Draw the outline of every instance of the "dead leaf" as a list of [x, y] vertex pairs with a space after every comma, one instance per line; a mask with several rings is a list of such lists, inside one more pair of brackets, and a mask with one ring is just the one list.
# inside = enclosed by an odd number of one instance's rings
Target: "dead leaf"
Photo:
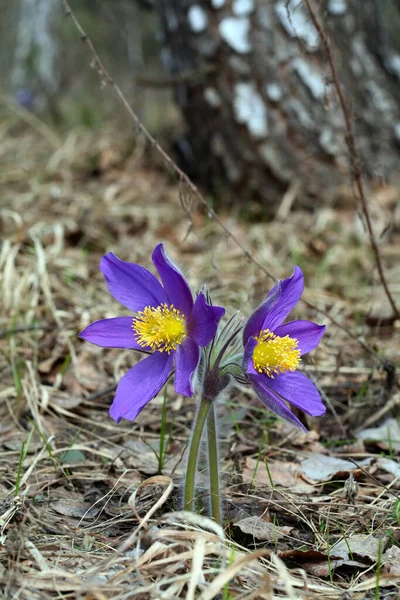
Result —
[[378, 427], [363, 430], [358, 433], [358, 438], [363, 440], [366, 442], [375, 442], [378, 446], [378, 447], [386, 450], [391, 449], [395, 451], [400, 451], [400, 425], [397, 420], [393, 418], [390, 418]]
[[277, 526], [272, 523], [264, 521], [262, 518], [255, 516], [250, 516], [234, 523], [234, 526], [238, 527], [243, 533], [251, 535], [258, 540], [271, 542], [275, 542], [286, 535], [288, 535], [293, 531], [293, 527], [285, 526]]
[[51, 508], [57, 513], [64, 516], [78, 518], [87, 519], [91, 519], [97, 516], [101, 509], [97, 507], [91, 507], [91, 504], [81, 502], [72, 500], [59, 500], [51, 503]]
[[307, 563], [307, 562], [302, 565], [304, 569], [307, 573], [316, 577], [323, 578], [328, 578], [333, 570], [338, 566], [341, 561], [336, 561], [332, 562], [325, 559], [325, 561], [316, 563], [311, 562]]
[[371, 535], [363, 534], [356, 534], [342, 539], [331, 547], [331, 552], [342, 557], [347, 565], [349, 561], [361, 561], [364, 563], [374, 564], [377, 562], [379, 554], [386, 544], [387, 538], [380, 539]]
[[129, 452], [124, 462], [128, 468], [133, 468], [147, 475], [154, 475], [158, 473], [159, 464], [155, 453], [142, 439], [138, 439], [125, 441], [123, 445]]
[[306, 572], [317, 577], [328, 578], [334, 570], [343, 565], [361, 568], [366, 567], [365, 563], [347, 559], [341, 555], [345, 554], [339, 545], [339, 551], [336, 550], [337, 546], [330, 548], [329, 553], [312, 550], [300, 551], [302, 550], [290, 550], [278, 553], [278, 556], [284, 560], [301, 564]]
[[42, 361], [38, 365], [38, 369], [39, 373], [43, 374], [48, 375], [53, 371], [56, 366], [60, 366], [64, 363], [66, 356], [65, 354], [57, 354], [59, 355], [54, 355]]
[[82, 385], [89, 391], [94, 392], [107, 386], [108, 379], [105, 373], [99, 369], [95, 362], [95, 356], [89, 352], [83, 351], [80, 353], [76, 364], [69, 366], [63, 378], [64, 384], [67, 388], [77, 395]]
[[290, 492], [301, 494], [315, 494], [319, 491], [310, 484], [305, 482], [301, 477], [300, 470], [300, 466], [298, 463], [278, 461], [276, 462], [268, 462], [269, 473], [266, 467], [266, 465], [263, 461], [259, 461], [257, 466], [257, 460], [247, 457], [245, 467], [243, 470], [243, 478], [248, 483], [252, 482], [256, 486], [280, 487], [290, 488]]
[[[285, 550], [287, 551], [278, 552], [278, 555], [282, 560], [295, 562], [299, 564], [309, 563], [310, 562], [316, 563], [321, 562], [325, 562], [328, 557], [327, 553], [318, 551], [312, 549], [303, 551], [298, 549]], [[329, 557], [333, 560], [340, 560], [342, 556], [337, 556], [333, 554]]]
[[[301, 473], [305, 476], [308, 481], [319, 482], [331, 480], [334, 477], [346, 477], [351, 473], [357, 470], [357, 466], [353, 462], [339, 458], [317, 453], [311, 455], [301, 463]], [[363, 467], [368, 466], [371, 462], [373, 458], [368, 458], [362, 461], [358, 461], [357, 464]]]
[[50, 397], [49, 403], [56, 406], [54, 408], [60, 407], [64, 409], [69, 410], [75, 408], [81, 404], [82, 398], [77, 396], [73, 396], [70, 394], [64, 394], [59, 390], [55, 390]]
[[394, 545], [382, 555], [382, 564], [383, 562], [382, 571], [384, 573], [396, 574], [399, 575], [400, 573], [400, 548]]
[[[400, 467], [399, 463], [392, 460], [384, 457], [380, 457], [375, 461], [373, 466], [378, 468], [394, 476], [394, 478], [400, 478]], [[371, 469], [370, 472], [374, 472]]]

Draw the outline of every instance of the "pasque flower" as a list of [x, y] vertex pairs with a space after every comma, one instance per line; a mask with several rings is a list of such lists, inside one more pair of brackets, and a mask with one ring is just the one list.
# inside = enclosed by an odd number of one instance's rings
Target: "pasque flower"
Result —
[[296, 266], [292, 277], [281, 281], [269, 292], [264, 301], [247, 321], [243, 331], [244, 355], [244, 371], [257, 394], [267, 407], [275, 413], [304, 429], [300, 421], [287, 406], [286, 401], [313, 416], [324, 415], [325, 409], [318, 391], [312, 382], [302, 373], [297, 370], [300, 362], [300, 357], [317, 347], [327, 327], [304, 320], [296, 320], [282, 324], [301, 296], [304, 288], [304, 280], [302, 270]]
[[166, 382], [175, 368], [175, 392], [188, 396], [194, 395], [193, 378], [200, 359], [200, 348], [208, 345], [215, 335], [219, 321], [225, 312], [224, 308], [210, 305], [202, 292], [194, 301], [189, 287], [181, 272], [166, 256], [163, 245], [159, 244], [153, 251], [152, 259], [162, 283], [147, 269], [139, 265], [123, 261], [110, 252], [101, 259], [100, 267], [110, 292], [116, 300], [134, 313], [134, 315], [99, 320], [86, 327], [78, 336], [101, 347], [134, 349], [150, 355], [130, 369], [120, 381], [110, 411], [110, 416], [118, 422], [123, 418], [133, 420], [150, 400], [155, 397]]

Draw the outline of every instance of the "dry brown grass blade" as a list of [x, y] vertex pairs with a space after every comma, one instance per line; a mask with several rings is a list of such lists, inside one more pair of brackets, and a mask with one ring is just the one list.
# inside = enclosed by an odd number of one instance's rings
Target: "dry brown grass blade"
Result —
[[[165, 503], [172, 491], [173, 487], [173, 481], [170, 477], [158, 475], [143, 481], [131, 495], [128, 502], [136, 517], [139, 522], [139, 524], [123, 543], [118, 546], [115, 551], [115, 554], [105, 561], [101, 565], [96, 568], [94, 572], [98, 573], [107, 568], [116, 555], [120, 555], [127, 551], [135, 542], [141, 529], [145, 526], [156, 511]], [[142, 519], [136, 510], [136, 500], [139, 493], [145, 488], [153, 485], [159, 485], [166, 486], [166, 488], [160, 497]]]
[[264, 550], [257, 550], [243, 557], [236, 561], [216, 577], [205, 591], [199, 596], [199, 600], [213, 600], [224, 588], [230, 581], [240, 573], [243, 568], [260, 558], [268, 557], [271, 555], [270, 551]]

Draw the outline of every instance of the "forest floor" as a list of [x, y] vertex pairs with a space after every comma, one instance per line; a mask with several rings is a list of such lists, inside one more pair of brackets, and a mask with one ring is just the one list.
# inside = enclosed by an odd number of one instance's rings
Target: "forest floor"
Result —
[[[164, 240], [168, 252], [183, 268], [193, 289], [207, 282], [214, 302], [248, 316], [274, 284], [205, 211], [198, 208], [142, 144], [111, 130], [100, 135], [75, 129], [62, 140], [46, 129], [28, 132], [15, 123], [3, 123], [0, 143], [1, 231], [0, 276], [1, 300], [0, 331], [0, 597], [26, 599], [195, 599], [387, 599], [400, 597], [400, 466], [399, 390], [393, 367], [400, 356], [399, 325], [392, 317], [359, 215], [348, 189], [336, 207], [319, 207], [313, 214], [294, 209], [270, 222], [241, 222], [231, 210], [219, 214], [231, 232], [276, 278], [290, 276], [296, 263], [305, 271], [305, 295], [294, 315], [327, 324], [327, 335], [302, 367], [321, 390], [327, 409], [325, 417], [306, 420], [308, 434], [297, 430], [271, 415], [248, 388], [232, 389], [218, 405], [224, 518], [223, 530], [207, 517], [207, 489], [200, 475], [199, 515], [182, 514], [180, 501], [185, 454], [196, 401], [176, 396], [169, 382], [166, 395], [155, 398], [134, 422], [116, 423], [107, 416], [116, 382], [138, 358], [133, 351], [100, 349], [77, 338], [78, 332], [95, 319], [126, 314], [109, 294], [99, 268], [100, 257], [108, 251], [152, 269], [151, 252], [157, 243]], [[371, 193], [369, 199], [383, 264], [393, 296], [400, 305], [400, 230], [399, 191], [387, 185]]]

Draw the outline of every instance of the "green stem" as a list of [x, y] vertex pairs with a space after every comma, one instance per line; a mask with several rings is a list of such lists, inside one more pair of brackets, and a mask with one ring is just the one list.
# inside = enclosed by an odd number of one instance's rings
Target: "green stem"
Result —
[[220, 482], [219, 481], [219, 475], [218, 454], [217, 439], [215, 415], [215, 407], [213, 403], [209, 412], [207, 423], [208, 445], [208, 455], [210, 486], [211, 503], [212, 515], [215, 521], [222, 526], [221, 509], [219, 491]]
[[202, 397], [196, 418], [191, 439], [186, 471], [186, 476], [184, 492], [184, 509], [193, 511], [193, 507], [195, 496], [194, 487], [195, 489], [195, 480], [199, 450], [205, 422], [211, 406], [211, 401]]

